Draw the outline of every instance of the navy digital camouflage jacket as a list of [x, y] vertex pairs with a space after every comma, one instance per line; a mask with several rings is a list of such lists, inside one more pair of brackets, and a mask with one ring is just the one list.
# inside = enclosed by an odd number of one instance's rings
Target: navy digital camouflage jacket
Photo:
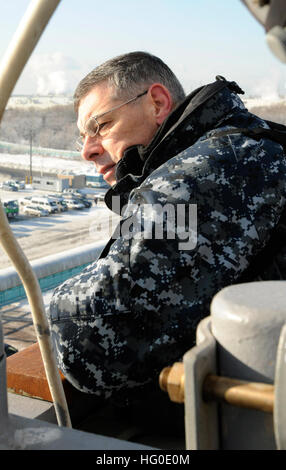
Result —
[[[121, 223], [101, 257], [79, 274], [65, 282], [54, 291], [50, 306], [50, 325], [60, 368], [69, 381], [80, 390], [114, 400], [144, 392], [150, 384], [158, 383], [158, 376], [162, 368], [180, 359], [187, 350], [194, 345], [196, 328], [200, 320], [208, 315], [212, 297], [225, 286], [238, 282], [252, 260], [267, 243], [284, 207], [285, 201], [286, 165], [282, 147], [266, 138], [254, 139], [239, 133], [230, 134], [232, 129], [242, 128], [267, 127], [266, 122], [247, 111], [237, 94], [240, 90], [235, 82], [218, 81], [196, 90], [167, 118], [148, 147], [131, 147], [117, 166], [117, 184], [107, 192], [106, 203], [110, 207], [120, 206], [123, 211]], [[216, 135], [223, 130], [229, 130], [228, 135]]]

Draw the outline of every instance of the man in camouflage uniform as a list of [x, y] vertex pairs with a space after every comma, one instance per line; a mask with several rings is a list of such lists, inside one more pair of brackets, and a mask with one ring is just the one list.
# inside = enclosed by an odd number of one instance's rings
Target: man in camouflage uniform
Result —
[[[91, 72], [79, 85], [75, 95], [75, 104], [83, 144], [82, 157], [94, 162], [97, 169], [111, 186], [106, 196], [106, 205], [112, 209], [120, 206], [123, 211], [120, 226], [99, 259], [55, 290], [50, 306], [50, 322], [60, 368], [69, 381], [78, 389], [116, 402], [126, 398], [132, 399], [158, 387], [158, 376], [162, 368], [180, 359], [187, 350], [194, 345], [196, 328], [200, 320], [208, 315], [212, 297], [223, 287], [239, 281], [253, 259], [267, 243], [284, 207], [286, 175], [286, 162], [282, 147], [267, 138], [253, 138], [235, 130], [268, 127], [265, 121], [249, 113], [238, 96], [242, 92], [235, 82], [229, 82], [220, 77], [211, 84], [201, 87], [185, 97], [180, 85], [168, 67], [158, 59], [146, 53], [132, 53], [111, 60]], [[163, 229], [159, 237], [154, 236], [157, 220]]]

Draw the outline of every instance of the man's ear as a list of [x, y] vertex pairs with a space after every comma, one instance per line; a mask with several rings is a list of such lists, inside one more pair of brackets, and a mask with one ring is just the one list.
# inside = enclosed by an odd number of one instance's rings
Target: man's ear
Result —
[[158, 125], [161, 125], [166, 118], [170, 113], [174, 107], [174, 103], [171, 95], [169, 91], [165, 86], [160, 83], [154, 83], [149, 87], [148, 94], [150, 98], [152, 103], [156, 121]]

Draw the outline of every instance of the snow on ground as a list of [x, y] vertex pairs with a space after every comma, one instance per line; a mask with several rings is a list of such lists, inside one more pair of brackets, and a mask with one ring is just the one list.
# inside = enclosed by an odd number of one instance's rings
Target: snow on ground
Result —
[[[33, 171], [58, 174], [85, 174], [92, 175], [97, 174], [94, 163], [83, 161], [85, 160], [78, 160], [70, 159], [67, 163], [67, 159], [37, 155], [33, 155], [32, 160], [32, 165]], [[16, 154], [0, 153], [0, 167], [29, 171], [30, 167], [30, 154]]]
[[[29, 218], [22, 220], [10, 222], [10, 226], [16, 238], [25, 254], [30, 261], [54, 254], [100, 241], [107, 241], [115, 228], [116, 221], [118, 217], [105, 207], [103, 203], [99, 203], [98, 207], [94, 206], [90, 209], [78, 210], [73, 210], [44, 217]], [[12, 266], [11, 261], [0, 246], [0, 265], [2, 269]]]
[[[112, 213], [103, 202], [89, 209], [81, 210], [70, 210], [66, 212], [39, 218], [29, 218], [24, 220], [11, 222], [11, 227], [23, 250], [30, 261], [36, 259], [90, 243], [109, 238], [113, 225], [112, 219], [118, 220], [118, 216]], [[94, 165], [83, 161], [70, 160], [67, 165], [67, 160], [62, 158], [33, 156], [33, 170], [41, 172], [42, 168], [48, 173], [62, 174], [67, 168], [75, 174], [97, 174]], [[30, 169], [30, 155], [22, 155], [0, 154], [0, 166], [15, 169]], [[35, 194], [48, 194], [44, 191], [34, 190], [28, 188], [14, 192], [0, 190], [0, 197], [1, 201], [21, 198]], [[10, 266], [11, 262], [0, 246], [0, 265], [2, 269]], [[7, 175], [1, 174], [0, 168], [0, 179], [7, 179]], [[89, 193], [95, 193], [99, 191], [87, 189]]]

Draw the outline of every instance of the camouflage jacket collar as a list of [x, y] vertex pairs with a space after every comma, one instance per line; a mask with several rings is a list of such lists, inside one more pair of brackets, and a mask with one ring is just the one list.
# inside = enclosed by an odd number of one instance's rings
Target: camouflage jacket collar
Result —
[[238, 98], [237, 93], [244, 93], [235, 82], [230, 82], [218, 76], [216, 81], [212, 83], [197, 89], [187, 96], [185, 100], [171, 113], [160, 127], [148, 147], [134, 146], [127, 149], [123, 157], [117, 164], [116, 173], [117, 183], [106, 192], [105, 201], [108, 208], [112, 210], [112, 196], [120, 196], [121, 206], [126, 204], [131, 190], [139, 186], [149, 174], [165, 162], [193, 144], [208, 131], [220, 127], [225, 120], [232, 116], [235, 112], [244, 108], [242, 101]]

